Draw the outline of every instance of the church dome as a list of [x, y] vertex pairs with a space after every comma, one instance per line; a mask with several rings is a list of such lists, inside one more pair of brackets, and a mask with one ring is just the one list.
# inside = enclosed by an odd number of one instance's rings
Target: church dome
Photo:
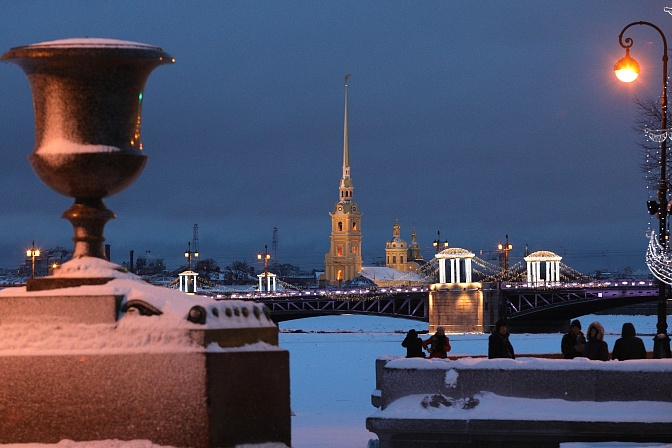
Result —
[[399, 237], [393, 237], [392, 239], [388, 240], [386, 244], [388, 248], [394, 248], [398, 247], [399, 248], [404, 248], [408, 247], [406, 241]]

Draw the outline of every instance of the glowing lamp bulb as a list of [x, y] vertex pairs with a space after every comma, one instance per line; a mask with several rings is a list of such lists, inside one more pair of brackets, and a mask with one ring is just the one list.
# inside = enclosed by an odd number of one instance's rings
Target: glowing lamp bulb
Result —
[[31, 252], [32, 254], [31, 250], [27, 250], [26, 253], [27, 256], [31, 256]]
[[638, 63], [633, 59], [629, 55], [629, 49], [626, 49], [626, 56], [617, 62], [614, 67], [615, 73], [619, 80], [623, 82], [631, 82], [635, 80], [638, 76], [640, 69]]

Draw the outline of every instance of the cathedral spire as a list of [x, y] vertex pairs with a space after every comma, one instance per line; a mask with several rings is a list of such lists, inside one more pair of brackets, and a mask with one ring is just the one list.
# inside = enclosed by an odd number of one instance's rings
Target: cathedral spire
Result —
[[344, 127], [344, 138], [343, 161], [343, 178], [350, 178], [349, 150], [349, 144], [348, 121], [348, 94], [347, 96], [348, 79], [351, 75], [349, 74], [345, 76], [345, 104]]
[[353, 201], [353, 185], [350, 176], [349, 149], [348, 120], [348, 94], [347, 96], [348, 79], [351, 75], [349, 74], [345, 76], [345, 105], [344, 128], [343, 164], [343, 173], [340, 185], [339, 192], [340, 196], [339, 201], [342, 202]]

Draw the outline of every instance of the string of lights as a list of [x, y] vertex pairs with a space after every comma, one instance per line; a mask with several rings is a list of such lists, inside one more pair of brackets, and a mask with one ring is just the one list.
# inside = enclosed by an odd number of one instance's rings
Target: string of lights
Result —
[[647, 265], [655, 277], [662, 282], [669, 285], [672, 284], [672, 259], [670, 253], [667, 253], [659, 243], [656, 237], [655, 231], [652, 230], [646, 256], [646, 261]]

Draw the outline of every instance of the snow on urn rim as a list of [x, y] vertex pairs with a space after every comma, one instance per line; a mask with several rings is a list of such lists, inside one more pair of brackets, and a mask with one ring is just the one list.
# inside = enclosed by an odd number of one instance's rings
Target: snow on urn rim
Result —
[[70, 38], [51, 41], [28, 45], [27, 47], [42, 47], [65, 48], [120, 48], [134, 48], [151, 49], [163, 51], [162, 48], [155, 46], [136, 42], [113, 39], [101, 38], [86, 38]]
[[24, 46], [13, 47], [0, 58], [2, 60], [15, 59], [29, 57], [47, 57], [64, 55], [100, 53], [119, 56], [151, 58], [157, 57], [163, 63], [174, 63], [174, 59], [160, 47], [136, 42], [112, 39], [88, 38], [71, 38], [38, 43]]

